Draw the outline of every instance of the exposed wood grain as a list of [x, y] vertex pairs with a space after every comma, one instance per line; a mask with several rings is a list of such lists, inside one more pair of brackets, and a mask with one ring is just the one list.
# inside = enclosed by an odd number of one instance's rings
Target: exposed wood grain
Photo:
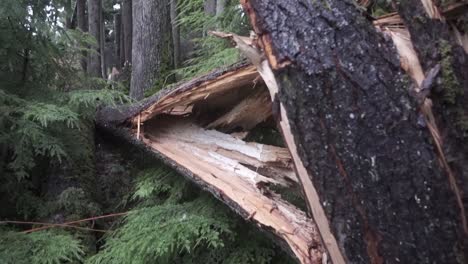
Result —
[[265, 195], [262, 190], [257, 187], [257, 183], [262, 182], [278, 183], [276, 179], [268, 177], [242, 164], [247, 163], [254, 166], [264, 163], [269, 165], [291, 170], [291, 157], [286, 149], [254, 143], [246, 143], [229, 135], [212, 130], [206, 130], [192, 123], [189, 118], [176, 119], [170, 117], [152, 120], [145, 131], [143, 142], [152, 148], [191, 172], [201, 180], [233, 201], [248, 214], [250, 219], [272, 230], [287, 242], [291, 249], [302, 263], [321, 263], [324, 250], [320, 242], [317, 230], [314, 224], [303, 212], [283, 201], [276, 195], [272, 193]]

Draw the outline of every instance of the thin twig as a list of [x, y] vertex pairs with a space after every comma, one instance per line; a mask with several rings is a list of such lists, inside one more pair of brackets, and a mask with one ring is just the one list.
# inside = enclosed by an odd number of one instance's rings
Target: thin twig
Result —
[[[82, 227], [66, 224], [47, 223], [39, 222], [18, 221], [0, 221], [0, 224], [18, 224], [43, 225], [48, 228], [53, 227], [71, 228], [89, 231], [100, 232], [106, 233], [108, 230], [94, 229], [90, 228]], [[21, 232], [24, 233], [25, 233], [25, 231]]]
[[[70, 225], [94, 220], [106, 218], [119, 216], [123, 216], [128, 214], [128, 212], [124, 212], [122, 213], [118, 213], [100, 216], [93, 217], [79, 220], [67, 222], [63, 223], [63, 225]], [[29, 233], [44, 230], [49, 228], [52, 226], [48, 225], [50, 226], [44, 226], [23, 231], [23, 233]]]

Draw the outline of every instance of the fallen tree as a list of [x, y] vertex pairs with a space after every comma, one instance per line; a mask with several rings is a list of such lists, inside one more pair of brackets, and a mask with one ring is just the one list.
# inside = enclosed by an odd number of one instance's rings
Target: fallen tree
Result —
[[[396, 14], [374, 21], [377, 31], [358, 12], [353, 4], [339, 1], [328, 1], [328, 7], [319, 2], [293, 1], [286, 3], [271, 1], [241, 1], [259, 38], [252, 39], [218, 32], [218, 36], [232, 39], [251, 61], [252, 65], [243, 63], [219, 70], [163, 91], [139, 104], [123, 109], [105, 109], [99, 113], [98, 122], [100, 128], [131, 141], [144, 148], [217, 197], [241, 215], [269, 233], [302, 263], [321, 263], [331, 259], [332, 263], [435, 262], [454, 263], [462, 257], [464, 250], [463, 215], [444, 162], [438, 126], [433, 119], [432, 109], [423, 88], [433, 82], [438, 69], [422, 69], [408, 32]], [[277, 127], [276, 122], [288, 148], [244, 140], [249, 131], [259, 126]], [[270, 188], [275, 185], [289, 188], [297, 184], [301, 186], [314, 221]], [[382, 36], [390, 36], [397, 49], [387, 40]], [[410, 75], [414, 83], [407, 79], [402, 69]]]
[[[98, 115], [98, 122], [100, 129], [129, 140], [151, 152], [182, 174], [221, 200], [246, 219], [250, 220], [266, 231], [303, 263], [321, 263], [325, 251], [320, 240], [315, 224], [305, 213], [281, 198], [280, 194], [274, 192], [267, 186], [274, 185], [287, 188], [298, 184], [289, 152], [286, 148], [242, 140], [249, 130], [259, 125], [273, 127], [271, 105], [267, 89], [261, 80], [254, 66], [244, 63], [217, 71], [163, 91], [139, 104], [123, 109], [104, 109]], [[237, 133], [240, 127], [243, 133]]]

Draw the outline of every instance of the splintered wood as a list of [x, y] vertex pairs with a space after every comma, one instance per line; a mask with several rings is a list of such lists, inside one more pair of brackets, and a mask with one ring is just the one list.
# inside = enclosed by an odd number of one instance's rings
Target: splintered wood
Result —
[[178, 107], [178, 109], [185, 107], [189, 108], [195, 101], [208, 99], [211, 96], [218, 94], [222, 94], [229, 91], [248, 84], [253, 85], [253, 81], [259, 76], [254, 66], [247, 66], [237, 71], [229, 72], [216, 79], [210, 80], [197, 86], [197, 89], [190, 89], [189, 91], [183, 92], [175, 91], [165, 96], [143, 111], [141, 113], [141, 121], [143, 122], [165, 111], [172, 111], [173, 108]]
[[287, 149], [256, 143], [248, 143], [230, 135], [213, 130], [207, 130], [197, 125], [188, 117], [178, 117], [165, 116], [146, 123], [145, 132], [142, 136], [142, 141], [154, 150], [162, 154], [190, 172], [196, 177], [206, 183], [217, 192], [222, 199], [227, 199], [233, 202], [244, 212], [248, 219], [256, 222], [260, 225], [272, 230], [287, 243], [302, 263], [320, 263], [323, 251], [321, 247], [310, 249], [310, 245], [320, 245], [318, 233], [314, 224], [303, 212], [284, 201], [277, 195], [262, 187], [262, 183], [271, 183], [283, 185], [288, 185], [297, 180], [292, 165], [291, 157]]
[[215, 128], [231, 130], [237, 126], [241, 127], [245, 130], [249, 130], [253, 128], [260, 123], [266, 120], [272, 115], [271, 108], [271, 100], [268, 91], [264, 89], [252, 94], [252, 95], [238, 103], [233, 109], [208, 125], [207, 128]]
[[[185, 175], [197, 182], [202, 182], [207, 189], [239, 212], [248, 220], [255, 222], [262, 228], [274, 233], [281, 242], [285, 242], [301, 263], [321, 263], [325, 253], [315, 224], [305, 213], [282, 199], [280, 195], [269, 189], [270, 185], [289, 187], [297, 186], [298, 182], [290, 152], [287, 148], [243, 141], [249, 130], [261, 124], [274, 126], [270, 94], [254, 66], [245, 66], [195, 85], [182, 85], [149, 105], [132, 119], [137, 137], [151, 149], [175, 163], [177, 167], [189, 172]], [[139, 127], [144, 124], [144, 131]]]

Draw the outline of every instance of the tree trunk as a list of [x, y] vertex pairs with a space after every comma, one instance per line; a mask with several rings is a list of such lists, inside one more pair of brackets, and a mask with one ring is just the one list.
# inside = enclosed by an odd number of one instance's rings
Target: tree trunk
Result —
[[100, 13], [101, 9], [101, 0], [89, 0], [88, 5], [88, 10], [89, 32], [91, 36], [93, 36], [96, 41], [95, 46], [94, 44], [92, 48], [96, 51], [89, 55], [89, 60], [87, 69], [90, 76], [95, 77], [102, 77], [101, 64], [101, 54], [100, 56], [101, 48], [100, 44], [101, 40], [101, 17]]
[[122, 14], [118, 13], [114, 15], [114, 35], [115, 47], [114, 52], [115, 50], [114, 66], [118, 69], [120, 70], [121, 66], [120, 61], [121, 63], [121, 26], [122, 22], [121, 19], [121, 15]]
[[132, 64], [132, 76], [131, 81], [130, 96], [135, 99], [139, 100], [144, 97], [144, 91], [154, 85], [159, 75], [161, 63], [164, 39], [163, 32], [164, 19], [168, 18], [166, 1], [138, 0], [133, 0], [133, 31]]
[[277, 114], [285, 139], [292, 154], [308, 204], [333, 263], [456, 263], [463, 250], [460, 240], [460, 214], [455, 195], [440, 164], [428, 130], [418, 126], [418, 106], [408, 92], [409, 86], [408, 81], [401, 69], [393, 45], [377, 33], [370, 23], [358, 11], [352, 1], [330, 0], [325, 2], [301, 0], [287, 1], [259, 0], [241, 0], [259, 38], [279, 88]]
[[133, 24], [132, 13], [132, 0], [123, 0], [122, 5], [122, 11], [123, 35], [124, 41], [123, 39], [124, 53], [124, 63], [127, 62], [130, 64], [132, 63], [132, 37], [133, 29], [132, 22]]
[[[77, 0], [77, 28], [83, 32], [87, 32], [86, 15], [86, 0]], [[82, 70], [86, 72], [87, 68], [86, 56], [86, 52], [84, 50], [82, 53], [83, 58], [81, 60], [81, 64]]]
[[216, 5], [216, 16], [217, 16], [221, 15], [224, 11], [226, 4], [226, 0], [217, 0]]
[[179, 28], [177, 24], [176, 25], [177, 13], [177, 0], [170, 0], [170, 17], [171, 21], [173, 52], [173, 57], [174, 67], [176, 70], [179, 66], [180, 58], [180, 39]]
[[66, 20], [65, 18], [66, 25], [65, 25], [67, 29], [71, 29], [72, 27], [72, 21], [74, 10], [72, 6], [72, 4], [71, 0], [67, 0], [66, 3], [65, 11], [66, 13]]
[[412, 42], [424, 71], [428, 71], [438, 64], [442, 66], [442, 74], [432, 90], [431, 97], [437, 122], [443, 142], [443, 150], [440, 156], [444, 163], [447, 176], [451, 182], [452, 189], [456, 195], [462, 222], [463, 231], [459, 234], [466, 237], [465, 248], [468, 248], [468, 226], [466, 218], [466, 212], [468, 208], [468, 162], [468, 146], [467, 142], [468, 118], [468, 56], [463, 49], [457, 42], [454, 35], [449, 26], [444, 20], [445, 19], [433, 2], [429, 0], [425, 0], [426, 6], [424, 6], [421, 0], [404, 0], [397, 4], [398, 11], [410, 33]]
[[107, 71], [105, 45], [106, 41], [105, 28], [105, 22], [103, 14], [103, 9], [102, 2], [101, 0], [100, 11], [100, 41], [101, 69], [101, 76], [104, 78], [108, 77], [107, 76]]
[[215, 15], [216, 13], [216, 0], [204, 0], [204, 10], [206, 14], [211, 15]]

